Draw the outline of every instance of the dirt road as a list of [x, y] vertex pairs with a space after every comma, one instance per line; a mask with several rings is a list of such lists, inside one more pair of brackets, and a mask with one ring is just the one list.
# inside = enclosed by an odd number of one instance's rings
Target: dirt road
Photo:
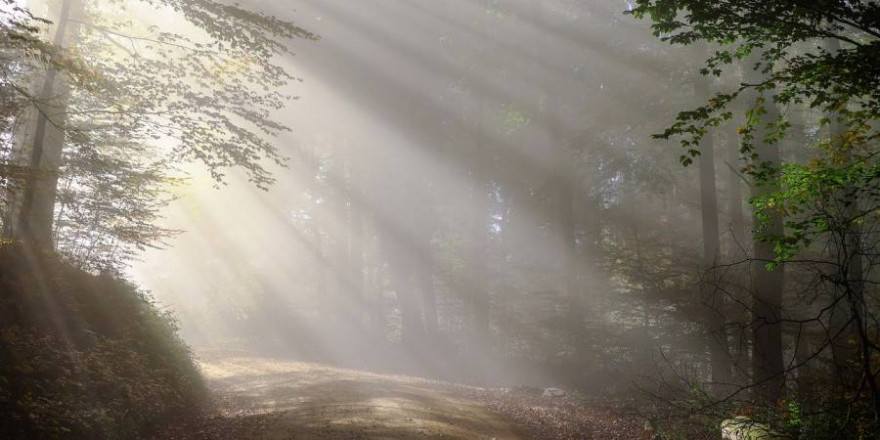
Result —
[[527, 436], [501, 417], [489, 412], [484, 405], [462, 396], [461, 387], [409, 377], [381, 375], [303, 363], [278, 361], [252, 357], [220, 357], [203, 361], [203, 370], [212, 387], [224, 396], [222, 416], [210, 421], [196, 431], [176, 434], [170, 433], [165, 437], [179, 439], [294, 440], [406, 440], [410, 439], [527, 440]]

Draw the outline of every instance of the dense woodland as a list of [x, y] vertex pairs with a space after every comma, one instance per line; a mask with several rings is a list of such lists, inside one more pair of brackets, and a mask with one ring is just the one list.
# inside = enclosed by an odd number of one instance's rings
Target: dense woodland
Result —
[[[398, 373], [525, 394], [552, 387], [579, 398], [578, 405], [609, 405], [644, 423], [642, 438], [689, 438], [880, 439], [880, 329], [877, 278], [880, 177], [876, 123], [880, 115], [880, 4], [873, 1], [521, 0], [254, 0], [235, 4], [212, 0], [0, 0], [0, 380], [0, 438], [140, 438], [192, 415], [212, 411], [217, 401], [196, 367], [199, 350], [226, 351], [382, 373]], [[566, 439], [602, 438], [572, 431]]]

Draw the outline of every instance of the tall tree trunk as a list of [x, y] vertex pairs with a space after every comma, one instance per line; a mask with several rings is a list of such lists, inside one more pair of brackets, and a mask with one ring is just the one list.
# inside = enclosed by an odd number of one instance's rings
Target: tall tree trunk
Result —
[[[860, 342], [870, 342], [860, 340], [858, 324], [864, 320], [864, 273], [863, 252], [861, 240], [862, 230], [860, 226], [855, 220], [859, 214], [859, 201], [852, 186], [847, 186], [841, 195], [845, 205], [842, 209], [840, 221], [847, 223], [845, 230], [840, 233], [836, 259], [840, 266], [838, 277], [838, 287], [835, 293], [836, 304], [832, 311], [829, 331], [831, 340], [832, 355], [838, 378], [846, 391], [851, 392], [861, 387], [860, 383], [863, 377], [869, 385], [874, 382], [875, 373], [870, 369], [862, 371], [861, 353], [859, 349]], [[834, 113], [826, 115], [829, 120], [829, 137], [835, 151], [839, 152], [848, 164], [851, 159], [851, 152], [846, 150], [845, 139], [847, 129], [839, 119], [839, 115]], [[830, 39], [825, 43], [829, 52], [835, 53], [840, 50], [839, 40]]]
[[[784, 266], [780, 265], [773, 270], [768, 270], [767, 264], [775, 260], [776, 256], [773, 242], [760, 238], [760, 235], [769, 236], [781, 236], [784, 232], [781, 216], [773, 212], [764, 225], [756, 212], [753, 220], [756, 228], [761, 228], [754, 242], [752, 269], [752, 306], [754, 314], [752, 328], [753, 347], [752, 360], [752, 370], [755, 395], [763, 404], [772, 405], [782, 396], [785, 384], [782, 336], [782, 308], [784, 281]], [[779, 115], [778, 110], [770, 97], [765, 95], [763, 105], [766, 112], [760, 119], [754, 131], [754, 147], [760, 163], [765, 163], [772, 167], [780, 167], [781, 159], [778, 143], [766, 142], [768, 133], [767, 124], [775, 122]], [[747, 83], [757, 84], [763, 81], [766, 76], [752, 68], [760, 61], [754, 54], [745, 65]], [[753, 186], [752, 195], [756, 197], [778, 190], [778, 182], [758, 182]], [[756, 92], [751, 94], [753, 101], [749, 104], [756, 105], [761, 96]]]
[[348, 224], [350, 204], [346, 184], [346, 171], [348, 159], [344, 147], [334, 143], [331, 149], [330, 165], [328, 170], [327, 207], [327, 225], [329, 233], [329, 256], [328, 267], [330, 280], [329, 301], [331, 316], [326, 317], [335, 323], [333, 327], [343, 332], [354, 330], [348, 327], [355, 323], [354, 319], [357, 313], [356, 306], [350, 295], [351, 286], [349, 252], [350, 229]]
[[[553, 159], [553, 166], [550, 185], [556, 205], [556, 235], [555, 242], [559, 247], [559, 254], [562, 258], [561, 263], [561, 289], [566, 311], [565, 322], [569, 326], [568, 333], [572, 343], [582, 339], [583, 315], [583, 299], [578, 284], [578, 265], [574, 205], [574, 160], [566, 145], [566, 133], [564, 120], [565, 98], [569, 92], [565, 83], [566, 77], [553, 76], [547, 78], [548, 82], [542, 85], [547, 97], [546, 110], [543, 119], [543, 127], [547, 132], [549, 143], [549, 153]], [[552, 29], [557, 26], [551, 18], [545, 2], [534, 2], [535, 20], [543, 29]], [[542, 30], [541, 51], [553, 51], [557, 43]]]
[[319, 221], [328, 214], [322, 210], [323, 205], [316, 202], [324, 198], [323, 189], [320, 184], [321, 162], [316, 151], [312, 150], [306, 154], [309, 154], [307, 162], [311, 167], [306, 169], [311, 174], [306, 191], [313, 196], [310, 208], [313, 212], [313, 216], [309, 226], [313, 241], [316, 278], [315, 282], [316, 296], [316, 308], [322, 320], [330, 319], [332, 312], [330, 301], [332, 287], [331, 282], [332, 275], [330, 265], [330, 259], [325, 238], [326, 231], [322, 227], [323, 222]]
[[[401, 342], [408, 347], [416, 347], [424, 341], [424, 326], [420, 304], [416, 270], [419, 262], [418, 244], [413, 241], [415, 227], [411, 212], [403, 212], [391, 219], [387, 213], [377, 212], [376, 219], [381, 241], [382, 251], [388, 264], [389, 276], [392, 287], [395, 293], [401, 316]], [[383, 193], [392, 197], [397, 200], [404, 200], [410, 203], [404, 202], [408, 207], [415, 203], [411, 193], [400, 193], [401, 188], [387, 187]], [[389, 178], [389, 184], [395, 180]]]
[[[29, 163], [29, 174], [24, 187], [18, 215], [17, 237], [37, 249], [54, 249], [52, 234], [53, 230], [54, 208], [57, 194], [58, 172], [63, 154], [64, 136], [64, 126], [67, 121], [67, 111], [70, 89], [61, 72], [50, 64], [39, 96], [41, 108], [37, 117]], [[57, 22], [53, 43], [59, 47], [75, 44], [75, 40], [67, 38], [68, 33], [76, 36], [77, 28], [75, 18], [81, 15], [84, 6], [82, 0], [63, 0]]]
[[738, 287], [744, 284], [748, 270], [740, 265], [748, 256], [748, 237], [743, 206], [743, 179], [740, 148], [739, 142], [732, 135], [727, 139], [728, 167], [728, 201], [730, 242], [728, 248], [727, 259], [736, 265], [732, 267], [732, 272], [728, 277], [728, 281], [732, 281], [735, 286], [731, 290], [734, 296], [734, 300], [728, 309], [731, 323], [736, 324], [733, 328], [731, 352], [734, 358], [734, 366], [737, 380], [743, 380], [751, 377], [751, 337], [748, 325], [752, 318], [750, 310], [751, 298]]
[[485, 118], [483, 96], [476, 95], [472, 104], [474, 108], [470, 113], [471, 117], [465, 121], [471, 131], [472, 145], [472, 165], [470, 169], [470, 205], [468, 211], [469, 245], [467, 251], [467, 269], [465, 275], [467, 290], [465, 300], [466, 315], [468, 319], [467, 331], [470, 347], [478, 352], [484, 351], [489, 340], [489, 308], [487, 251], [488, 241], [489, 204], [487, 178], [487, 150]]
[[[361, 327], [366, 321], [367, 315], [364, 287], [364, 248], [365, 222], [364, 195], [361, 190], [363, 183], [363, 174], [360, 164], [349, 160], [349, 170], [347, 184], [348, 203], [349, 249], [349, 265], [348, 269], [350, 281], [349, 294], [357, 315], [357, 325]], [[347, 151], [347, 156], [351, 153]]]
[[[711, 361], [712, 379], [715, 385], [731, 384], [731, 360], [727, 330], [727, 312], [723, 293], [719, 288], [715, 267], [720, 256], [720, 237], [715, 164], [714, 142], [711, 136], [705, 136], [700, 146], [700, 158], [699, 162], [703, 250], [703, 268], [706, 277], [701, 283], [702, 296], [706, 306], [705, 324], [708, 332], [708, 343]], [[707, 97], [711, 92], [708, 78], [701, 76], [695, 80], [697, 96], [701, 98]]]
[[703, 242], [703, 265], [705, 272], [705, 278], [701, 283], [703, 299], [706, 303], [706, 323], [709, 334], [709, 344], [711, 360], [713, 382], [717, 384], [729, 384], [731, 380], [731, 360], [727, 330], [727, 313], [724, 295], [717, 285], [718, 281], [714, 267], [718, 262], [720, 243], [717, 196], [715, 178], [713, 143], [706, 139], [701, 146], [700, 169], [702, 226]]
[[[552, 137], [554, 144], [557, 165], [556, 188], [558, 225], [563, 257], [563, 294], [566, 302], [570, 307], [570, 311], [574, 314], [573, 319], [578, 320], [582, 319], [581, 312], [581, 303], [580, 292], [578, 288], [577, 265], [577, 252], [575, 232], [574, 199], [574, 191], [572, 179], [571, 159], [564, 145], [561, 135], [558, 133]], [[574, 332], [580, 330], [580, 323], [577, 323]], [[553, 131], [559, 131], [558, 126]]]

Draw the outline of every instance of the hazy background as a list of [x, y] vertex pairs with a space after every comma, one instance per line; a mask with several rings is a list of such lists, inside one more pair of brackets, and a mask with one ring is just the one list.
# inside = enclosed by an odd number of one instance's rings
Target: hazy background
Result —
[[[622, 1], [317, 0], [248, 2], [248, 7], [295, 22], [323, 37], [319, 42], [294, 42], [296, 56], [283, 61], [302, 81], [289, 90], [300, 98], [274, 116], [293, 129], [277, 141], [290, 166], [275, 169], [276, 184], [264, 193], [235, 173], [221, 189], [195, 166], [162, 224], [186, 232], [169, 241], [168, 249], [147, 252], [130, 270], [135, 280], [178, 316], [183, 335], [195, 347], [230, 348], [378, 369], [404, 371], [463, 380], [474, 379], [550, 385], [561, 381], [607, 386], [624, 383], [654, 367], [651, 357], [658, 347], [687, 352], [703, 343], [695, 319], [700, 301], [692, 301], [693, 311], [674, 302], [698, 291], [701, 247], [697, 169], [680, 167], [676, 145], [649, 138], [672, 120], [675, 112], [707, 97], [694, 83], [704, 51], [670, 48], [657, 41], [645, 24], [623, 14], [629, 5]], [[719, 139], [718, 181], [724, 198], [730, 170], [725, 165], [727, 139]], [[728, 206], [722, 204], [722, 230], [729, 230]]]

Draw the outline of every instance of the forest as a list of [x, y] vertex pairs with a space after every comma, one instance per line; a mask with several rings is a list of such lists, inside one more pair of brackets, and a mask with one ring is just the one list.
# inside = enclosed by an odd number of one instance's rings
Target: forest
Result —
[[21, 440], [417, 440], [807, 440], [880, 439], [880, 273], [880, 146], [880, 8], [874, 0], [0, 0], [0, 439]]

